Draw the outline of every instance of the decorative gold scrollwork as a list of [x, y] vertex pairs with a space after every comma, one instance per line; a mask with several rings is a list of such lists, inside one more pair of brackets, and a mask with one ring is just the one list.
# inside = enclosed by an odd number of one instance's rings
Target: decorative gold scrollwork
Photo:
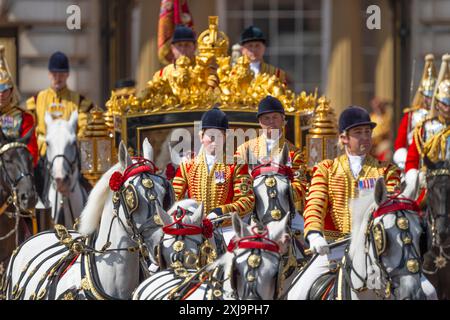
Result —
[[129, 214], [131, 214], [137, 209], [138, 205], [138, 200], [137, 193], [135, 187], [131, 184], [130, 184], [122, 191], [123, 193], [123, 198], [125, 199], [125, 203], [127, 207]]
[[276, 184], [276, 179], [273, 177], [267, 177], [265, 180], [265, 185], [268, 187], [274, 187]]
[[248, 265], [252, 268], [258, 268], [261, 262], [261, 258], [260, 256], [255, 254], [251, 254], [248, 258], [247, 261]]
[[372, 229], [373, 238], [377, 255], [379, 256], [384, 253], [384, 252], [386, 248], [386, 235], [383, 224], [381, 223], [377, 223], [379, 224], [374, 225]]

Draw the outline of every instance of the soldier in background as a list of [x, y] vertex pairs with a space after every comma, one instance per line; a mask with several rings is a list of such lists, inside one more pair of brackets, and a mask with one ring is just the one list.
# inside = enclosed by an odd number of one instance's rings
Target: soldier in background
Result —
[[46, 134], [45, 113], [49, 112], [54, 119], [61, 118], [68, 121], [73, 111], [78, 111], [78, 137], [82, 137], [87, 124], [88, 114], [92, 107], [94, 106], [92, 102], [82, 95], [74, 91], [70, 90], [67, 86], [67, 80], [69, 76], [69, 61], [67, 57], [64, 53], [57, 51], [50, 57], [48, 67], [51, 83], [50, 87], [40, 92], [36, 95], [28, 99], [26, 103], [28, 109], [34, 116], [36, 123], [36, 131], [40, 156], [44, 157], [46, 153], [46, 147], [45, 138]]
[[425, 58], [425, 64], [421, 81], [418, 89], [413, 100], [412, 107], [404, 110], [404, 115], [400, 123], [397, 133], [397, 137], [394, 146], [394, 150], [393, 161], [398, 165], [400, 169], [405, 170], [405, 165], [408, 149], [412, 142], [414, 128], [422, 121], [426, 118], [429, 113], [436, 82], [436, 69], [434, 65], [434, 55], [428, 54]]

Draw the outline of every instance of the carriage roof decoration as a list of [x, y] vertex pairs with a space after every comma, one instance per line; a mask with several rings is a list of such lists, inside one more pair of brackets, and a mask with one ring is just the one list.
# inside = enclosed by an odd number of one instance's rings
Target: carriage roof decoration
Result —
[[305, 146], [305, 135], [301, 132], [310, 128], [311, 119], [318, 101], [317, 88], [314, 93], [302, 92], [298, 94], [289, 89], [276, 75], [260, 74], [254, 77], [250, 67], [250, 60], [245, 56], [241, 56], [233, 63], [229, 52], [229, 40], [226, 34], [218, 29], [218, 16], [209, 16], [209, 28], [201, 33], [197, 40], [198, 53], [195, 57], [195, 63], [191, 62], [187, 56], [180, 57], [176, 62], [176, 69], [167, 77], [156, 77], [148, 82], [144, 90], [137, 95], [131, 94], [124, 95], [113, 92], [106, 106], [105, 119], [109, 128], [114, 133], [116, 147], [122, 139], [130, 150], [140, 154], [140, 145], [146, 135], [154, 146], [148, 131], [157, 128], [192, 127], [193, 122], [199, 120], [202, 114], [218, 102], [229, 117], [231, 126], [259, 128], [256, 117], [257, 107], [260, 100], [269, 94], [277, 98], [284, 104], [288, 123], [286, 137], [300, 147]]

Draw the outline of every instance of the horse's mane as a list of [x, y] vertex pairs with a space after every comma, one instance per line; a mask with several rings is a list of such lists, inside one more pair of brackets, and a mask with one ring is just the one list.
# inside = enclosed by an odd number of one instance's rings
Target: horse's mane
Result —
[[106, 201], [111, 191], [109, 187], [109, 182], [110, 178], [114, 172], [121, 169], [120, 163], [118, 163], [110, 168], [100, 179], [92, 190], [90, 194], [86, 205], [81, 214], [80, 219], [80, 224], [78, 230], [81, 234], [88, 235], [93, 233], [97, 228], [99, 224]]
[[351, 242], [349, 252], [350, 256], [353, 257], [355, 253], [362, 250], [361, 246], [364, 246], [366, 234], [365, 234], [368, 222], [371, 215], [371, 211], [376, 205], [374, 198], [374, 190], [368, 191], [361, 191], [359, 197], [351, 200], [350, 203], [350, 209], [352, 220]]

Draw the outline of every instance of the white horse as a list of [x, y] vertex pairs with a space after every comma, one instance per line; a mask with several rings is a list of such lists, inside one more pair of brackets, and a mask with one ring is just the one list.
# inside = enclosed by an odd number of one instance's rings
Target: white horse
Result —
[[219, 299], [232, 300], [274, 299], [279, 293], [281, 256], [285, 253], [289, 244], [289, 236], [286, 231], [287, 217], [262, 229], [256, 224], [249, 225], [242, 221], [238, 214], [232, 213], [232, 219], [233, 227], [237, 237], [233, 239], [233, 249], [220, 257], [215, 261], [198, 270], [191, 269], [187, 277], [180, 277], [168, 270], [164, 271], [145, 280], [135, 291], [132, 299], [141, 300], [164, 299], [213, 300]]
[[[168, 181], [147, 169], [147, 161], [140, 159], [134, 162], [129, 156], [122, 142], [119, 147], [119, 162], [104, 174], [91, 192], [87, 205], [81, 216], [79, 231], [68, 231], [57, 225], [55, 230], [41, 233], [24, 243], [12, 257], [8, 266], [3, 293], [7, 299], [129, 299], [140, 281], [139, 273], [140, 269], [145, 273], [148, 261], [147, 256], [154, 259], [153, 251], [162, 236], [159, 220], [155, 218], [155, 210], [160, 204], [169, 203], [173, 196], [173, 191]], [[143, 147], [145, 158], [152, 158], [147, 153], [149, 148]], [[113, 192], [110, 188], [118, 191]]]
[[76, 137], [76, 132], [78, 124], [78, 112], [74, 111], [71, 115], [69, 120], [57, 119], [55, 121], [49, 113], [45, 113], [45, 121], [47, 133], [46, 138], [47, 149], [46, 154], [47, 168], [50, 178], [44, 192], [47, 196], [43, 201], [46, 206], [51, 208], [51, 217], [55, 223], [63, 224], [67, 227], [72, 227], [85, 205], [87, 200], [88, 194], [85, 188], [81, 186], [80, 181], [80, 169], [79, 171], [80, 160]]
[[[291, 300], [297, 300], [305, 296], [311, 299], [344, 299], [349, 300], [372, 299], [426, 299], [421, 284], [423, 277], [421, 270], [419, 242], [423, 230], [420, 222], [418, 209], [411, 200], [403, 196], [388, 196], [383, 178], [378, 178], [374, 192], [361, 193], [360, 197], [351, 201], [352, 223], [352, 231], [350, 243], [346, 246], [341, 245], [339, 250], [345, 249], [342, 261], [327, 260], [320, 265], [314, 264], [314, 268], [322, 268], [328, 270], [328, 275], [323, 275], [311, 286], [308, 279], [314, 271], [313, 266], [314, 260], [329, 259], [324, 256], [313, 256], [308, 272], [308, 267], [296, 278], [286, 297]], [[330, 258], [335, 249], [331, 249]]]

